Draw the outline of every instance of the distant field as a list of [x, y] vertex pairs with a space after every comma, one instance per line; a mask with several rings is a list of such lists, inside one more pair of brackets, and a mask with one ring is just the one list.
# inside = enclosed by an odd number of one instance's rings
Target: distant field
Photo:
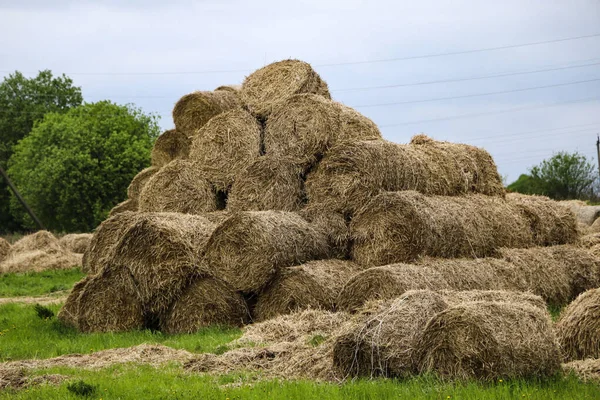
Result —
[[0, 274], [0, 297], [31, 296], [39, 296], [63, 291], [70, 290], [74, 284], [85, 276], [78, 267], [73, 269], [22, 273], [12, 273]]

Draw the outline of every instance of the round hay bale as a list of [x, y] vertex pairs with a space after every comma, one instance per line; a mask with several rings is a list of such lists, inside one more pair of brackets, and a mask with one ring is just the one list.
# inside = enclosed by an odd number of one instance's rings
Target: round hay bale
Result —
[[204, 126], [210, 119], [219, 114], [226, 111], [241, 107], [241, 103], [239, 97], [235, 92], [220, 90], [215, 92], [205, 91], [198, 91], [190, 93], [182, 97], [175, 105], [173, 111], [173, 119], [177, 130], [190, 138], [196, 134], [197, 130]]
[[89, 245], [93, 234], [87, 233], [83, 233], [79, 234], [68, 234], [63, 236], [59, 239], [59, 243], [66, 249], [71, 252], [76, 253], [83, 254]]
[[430, 319], [415, 346], [415, 355], [420, 373], [433, 372], [445, 378], [469, 380], [473, 378], [492, 381], [498, 379], [541, 378], [555, 375], [560, 369], [560, 356], [550, 317], [547, 311], [531, 305], [501, 302], [471, 302], [448, 308]]
[[210, 182], [205, 179], [204, 175], [195, 163], [187, 160], [175, 160], [160, 169], [146, 184], [139, 197], [139, 212], [175, 212], [187, 214], [198, 214], [215, 211], [219, 206], [214, 188]]
[[280, 211], [248, 211], [234, 214], [215, 229], [207, 244], [204, 261], [214, 276], [218, 277], [229, 283], [236, 290], [246, 292], [258, 292], [283, 268], [316, 259], [328, 258], [329, 252], [326, 235], [313, 227], [305, 220], [295, 213]]
[[508, 202], [518, 208], [529, 222], [535, 243], [541, 246], [547, 246], [576, 243], [579, 239], [579, 233], [577, 220], [570, 208], [565, 206], [560, 202], [555, 201], [543, 196], [533, 196], [516, 193], [509, 193], [506, 198]]
[[121, 233], [121, 237], [115, 248], [111, 264], [126, 266], [135, 282], [136, 292], [146, 310], [155, 313], [164, 312], [180, 294], [194, 276], [200, 273], [198, 263], [207, 241], [216, 226], [204, 217], [175, 213], [150, 213], [141, 215]]
[[290, 59], [272, 63], [250, 74], [244, 81], [240, 92], [241, 98], [251, 112], [261, 118], [267, 118], [275, 106], [295, 95], [305, 93], [317, 94], [327, 99], [331, 98], [326, 84], [307, 62]]
[[346, 259], [350, 258], [350, 235], [348, 225], [346, 220], [342, 214], [314, 207], [309, 205], [298, 212], [300, 215], [314, 226], [323, 231], [327, 235], [331, 251], [332, 258]]
[[556, 326], [556, 331], [565, 360], [572, 360], [590, 358], [600, 358], [600, 289], [592, 289], [582, 294], [564, 309]]
[[240, 109], [236, 109], [219, 114], [214, 117], [203, 126], [194, 137], [190, 151], [190, 159], [196, 162], [207, 180], [211, 182], [218, 190], [228, 191], [238, 175], [256, 160], [260, 156], [262, 128], [259, 122], [247, 111]]
[[563, 369], [566, 373], [571, 373], [575, 374], [578, 378], [585, 382], [592, 381], [600, 382], [600, 359], [588, 359], [584, 360], [576, 360], [562, 365]]
[[356, 274], [346, 283], [340, 292], [336, 303], [338, 309], [349, 312], [355, 312], [370, 300], [385, 300], [394, 298], [402, 295], [409, 290], [427, 289], [434, 290], [449, 289], [448, 284], [441, 275], [434, 270], [427, 267], [404, 264], [395, 264], [386, 266], [370, 268]]
[[82, 265], [82, 271], [90, 275], [98, 273], [112, 259], [116, 245], [122, 236], [123, 232], [127, 230], [137, 219], [140, 214], [127, 211], [110, 217], [104, 221], [97, 227], [83, 256]]
[[239, 93], [241, 89], [242, 86], [240, 85], [223, 85], [216, 88], [215, 91], [227, 91], [235, 93]]
[[334, 311], [337, 297], [339, 293], [350, 278], [363, 269], [353, 262], [341, 260], [330, 259], [326, 260], [311, 261], [302, 265], [283, 269], [278, 275], [259, 296], [254, 312], [256, 321], [263, 321], [284, 314], [288, 314], [296, 311], [308, 309], [320, 309], [328, 311]]
[[171, 129], [164, 132], [158, 137], [153, 147], [151, 154], [151, 163], [153, 167], [157, 167], [159, 168], [177, 159], [186, 159], [189, 157], [190, 149], [190, 140], [185, 134], [180, 132], [175, 129]]
[[10, 248], [10, 255], [15, 255], [19, 253], [38, 250], [48, 252], [62, 252], [64, 250], [59, 241], [53, 234], [45, 230], [41, 230], [32, 234], [26, 235], [14, 243]]
[[430, 256], [447, 258], [464, 257], [476, 258], [494, 255], [500, 247], [530, 247], [532, 243], [532, 236], [527, 223], [515, 207], [500, 198], [475, 194], [462, 197], [432, 196], [428, 197], [414, 191], [385, 192], [375, 197], [361, 209], [351, 222], [350, 231], [353, 240], [352, 259], [362, 265], [382, 265], [399, 262], [412, 262], [420, 256]]
[[241, 326], [249, 321], [249, 312], [242, 295], [234, 291], [223, 281], [210, 277], [202, 277], [197, 279], [184, 290], [161, 321], [161, 330], [165, 333], [171, 334], [186, 333], [195, 333], [201, 328], [213, 325], [230, 326]]
[[357, 319], [358, 321], [345, 332], [337, 337], [333, 351], [333, 365], [344, 377], [367, 376], [403, 377], [413, 372], [413, 353], [414, 345], [430, 318], [449, 307], [440, 294], [427, 290], [407, 291], [396, 299], [380, 302], [371, 303]]
[[268, 156], [262, 156], [258, 158], [236, 177], [227, 200], [227, 209], [232, 212], [241, 211], [264, 211], [268, 210], [297, 211], [305, 204], [303, 173], [303, 168], [292, 159]]
[[361, 140], [374, 140], [381, 139], [381, 134], [375, 124], [366, 117], [347, 107], [317, 95], [303, 94], [294, 96], [278, 106], [267, 121], [264, 134], [264, 146], [266, 155], [285, 156], [291, 157], [306, 167], [310, 167], [320, 160], [329, 148], [341, 142]]
[[11, 246], [9, 242], [3, 238], [0, 237], [0, 264], [7, 257], [10, 251]]
[[579, 200], [568, 200], [564, 201], [560, 201], [560, 204], [569, 207], [573, 211], [577, 218], [580, 223], [588, 227], [592, 225], [600, 216], [600, 206], [589, 206], [586, 202]]
[[600, 233], [591, 233], [593, 234], [588, 234], [581, 237], [579, 241], [580, 246], [588, 249], [593, 247], [596, 245], [600, 244]]
[[58, 312], [57, 317], [63, 324], [71, 327], [78, 328], [79, 302], [79, 298], [84, 289], [87, 284], [91, 279], [91, 276], [86, 276], [81, 280], [74, 285], [69, 294], [64, 304]]
[[590, 226], [588, 232], [591, 233], [600, 233], [600, 219], [595, 219], [593, 223]]
[[115, 215], [127, 212], [137, 212], [138, 210], [138, 205], [137, 200], [128, 199], [113, 207], [110, 211], [108, 217], [114, 217]]
[[495, 290], [444, 290], [439, 292], [449, 306], [454, 306], [470, 302], [501, 302], [508, 303], [527, 304], [545, 311], [547, 310], [546, 302], [539, 296], [530, 293], [517, 291]]
[[[142, 170], [133, 178], [128, 187], [127, 190], [128, 199], [132, 200], [136, 208], [137, 206], [138, 199], [142, 190], [148, 181], [154, 174], [160, 170], [160, 168], [155, 166], [151, 166]], [[135, 211], [134, 209], [129, 211]]]
[[136, 294], [134, 281], [126, 268], [107, 266], [97, 275], [90, 278], [83, 288], [78, 299], [77, 327], [82, 332], [122, 332], [144, 328], [144, 311], [141, 302]]
[[306, 177], [306, 191], [309, 202], [351, 216], [367, 202], [382, 191], [394, 191], [413, 190], [429, 195], [456, 196], [472, 192], [501, 197], [505, 196], [502, 183], [492, 158], [487, 151], [469, 145], [440, 142], [429, 139], [428, 143], [404, 145], [381, 140], [357, 141], [350, 143], [342, 143], [331, 148], [320, 162], [317, 168]]

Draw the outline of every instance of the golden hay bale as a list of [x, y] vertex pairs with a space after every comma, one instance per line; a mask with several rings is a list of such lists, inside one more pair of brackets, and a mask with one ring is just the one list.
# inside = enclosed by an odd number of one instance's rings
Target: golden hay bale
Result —
[[413, 370], [413, 352], [414, 346], [430, 318], [449, 307], [441, 295], [429, 290], [406, 291], [402, 296], [392, 300], [370, 303], [357, 320], [345, 333], [339, 335], [336, 340], [333, 351], [333, 365], [344, 377], [355, 376], [404, 376], [410, 374]]
[[12, 255], [28, 251], [35, 251], [37, 250], [51, 252], [59, 252], [64, 250], [59, 241], [53, 234], [45, 230], [41, 230], [32, 234], [24, 236], [12, 245], [9, 254]]
[[336, 302], [338, 309], [354, 313], [370, 300], [389, 299], [402, 295], [409, 290], [428, 289], [432, 290], [451, 289], [441, 274], [427, 267], [404, 264], [390, 265], [370, 268], [355, 275], [346, 283], [340, 292]]
[[82, 262], [82, 271], [91, 275], [98, 273], [107, 263], [114, 256], [114, 252], [116, 245], [122, 236], [123, 232], [127, 230], [137, 219], [140, 214], [132, 212], [123, 212], [109, 218], [101, 223], [96, 229], [84, 254]]
[[180, 132], [175, 129], [171, 129], [166, 131], [159, 136], [155, 142], [151, 154], [151, 165], [159, 168], [167, 164], [176, 159], [186, 159], [189, 157], [190, 149], [190, 139], [184, 133]]
[[236, 177], [227, 200], [227, 209], [231, 211], [264, 211], [268, 210], [297, 211], [305, 204], [304, 192], [303, 168], [293, 160], [283, 157], [261, 156]]
[[283, 268], [316, 259], [328, 258], [329, 248], [326, 235], [295, 213], [280, 211], [251, 211], [235, 213], [216, 228], [207, 244], [204, 261], [213, 275], [226, 281], [236, 290], [247, 292], [258, 292]]
[[264, 146], [266, 155], [288, 156], [293, 158], [306, 167], [312, 166], [321, 159], [327, 150], [340, 142], [362, 140], [374, 140], [381, 139], [381, 134], [375, 124], [366, 117], [357, 112], [342, 105], [317, 95], [304, 94], [291, 97], [277, 107], [267, 121], [264, 133]]
[[463, 144], [455, 144], [430, 140], [423, 144], [403, 145], [381, 140], [372, 140], [349, 143], [342, 143], [328, 151], [315, 170], [306, 177], [306, 192], [310, 203], [314, 203], [336, 211], [351, 215], [364, 205], [371, 198], [383, 191], [392, 191], [413, 190], [429, 195], [458, 195], [472, 192], [502, 197], [504, 193], [501, 180], [491, 156], [483, 149]]
[[137, 212], [138, 210], [138, 205], [137, 200], [127, 199], [126, 200], [118, 204], [111, 209], [109, 213], [108, 217], [114, 217], [115, 215], [127, 212]]
[[347, 221], [341, 213], [332, 212], [309, 205], [298, 212], [300, 215], [318, 229], [322, 230], [327, 235], [331, 252], [331, 258], [348, 259], [350, 256], [350, 234]]
[[528, 247], [532, 245], [532, 235], [526, 222], [516, 209], [501, 198], [476, 194], [462, 197], [433, 196], [429, 197], [414, 191], [385, 192], [377, 196], [364, 206], [354, 218], [350, 226], [351, 237], [353, 241], [352, 259], [363, 265], [383, 265], [398, 262], [410, 262], [421, 256], [452, 257], [482, 257], [492, 255], [501, 247]]
[[40, 250], [34, 250], [30, 251], [24, 251], [7, 257], [0, 265], [0, 273], [21, 272], [38, 272], [50, 270], [70, 269], [81, 265], [82, 261], [82, 255], [73, 253], [67, 251], [51, 252]]
[[252, 113], [262, 118], [269, 116], [275, 106], [295, 95], [305, 93], [317, 94], [329, 100], [330, 96], [327, 85], [313, 69], [309, 64], [302, 61], [290, 59], [272, 63], [250, 74], [244, 81], [240, 92], [241, 98]]
[[10, 251], [11, 246], [9, 242], [3, 238], [0, 237], [0, 264], [7, 257]]
[[[131, 206], [137, 209], [137, 205], [138, 199], [144, 187], [150, 178], [161, 169], [158, 167], [152, 166], [142, 170], [133, 178], [128, 187], [127, 190], [128, 199], [135, 203]], [[135, 211], [134, 209], [130, 209], [126, 209], [130, 211]]]
[[241, 89], [242, 86], [240, 85], [221, 85], [214, 90], [217, 91], [227, 91], [235, 93], [239, 93]]
[[161, 320], [161, 331], [168, 334], [185, 333], [194, 333], [203, 327], [214, 325], [231, 326], [241, 326], [249, 321], [250, 317], [248, 308], [242, 295], [234, 291], [224, 282], [218, 279], [210, 277], [199, 277], [186, 288]]
[[215, 116], [209, 121], [195, 134], [190, 151], [190, 159], [196, 162], [207, 180], [211, 182], [218, 190], [226, 191], [231, 187], [237, 176], [259, 157], [261, 148], [261, 134], [262, 128], [259, 122], [247, 111], [240, 109], [235, 109]]
[[58, 312], [57, 317], [64, 325], [75, 327], [73, 328], [78, 328], [79, 302], [79, 298], [85, 287], [90, 280], [91, 280], [92, 276], [86, 276], [81, 280], [74, 285], [66, 300], [64, 304]]
[[501, 378], [549, 377], [560, 371], [560, 354], [548, 312], [527, 304], [499, 302], [471, 302], [448, 308], [431, 318], [416, 344], [414, 353], [420, 373], [434, 372], [442, 377], [454, 379], [471, 379], [494, 380]]
[[89, 245], [93, 234], [87, 233], [83, 233], [79, 234], [68, 234], [63, 236], [59, 239], [59, 243], [66, 249], [71, 252], [76, 253], [83, 254]]
[[527, 304], [545, 311], [547, 310], [547, 306], [544, 300], [539, 296], [527, 292], [498, 290], [443, 290], [439, 292], [442, 295], [448, 306], [453, 306], [469, 302], [501, 302], [508, 303]]
[[121, 332], [144, 328], [144, 310], [142, 304], [135, 291], [135, 282], [127, 269], [123, 267], [115, 267], [111, 266], [106, 267], [97, 275], [90, 278], [83, 288], [78, 298], [77, 313], [77, 328], [82, 332]]
[[149, 213], [141, 215], [121, 233], [121, 237], [114, 250], [114, 255], [110, 261], [111, 265], [123, 265], [128, 269], [135, 283], [137, 293], [145, 308], [153, 313], [164, 312], [180, 294], [194, 276], [200, 272], [198, 263], [209, 237], [216, 226], [204, 217], [175, 213]]
[[187, 160], [174, 160], [162, 168], [146, 184], [139, 197], [139, 212], [177, 212], [187, 214], [199, 214], [218, 210], [217, 196], [211, 183], [205, 179], [204, 175], [195, 163]]
[[241, 107], [241, 103], [238, 95], [235, 92], [219, 90], [214, 92], [206, 91], [198, 91], [187, 94], [177, 101], [173, 110], [173, 119], [177, 130], [190, 138], [194, 136], [196, 131], [206, 124], [211, 118], [223, 112]]
[[600, 359], [587, 359], [585, 360], [576, 360], [562, 365], [563, 369], [566, 373], [571, 373], [575, 374], [578, 378], [585, 382], [589, 381], [593, 381], [600, 382]]
[[548, 246], [562, 244], [576, 243], [579, 238], [579, 232], [576, 217], [570, 209], [559, 202], [555, 201], [543, 196], [532, 196], [515, 193], [511, 193], [506, 196], [508, 202], [512, 205], [518, 208], [529, 222], [534, 238], [536, 244], [542, 246]]
[[600, 288], [587, 291], [578, 297], [562, 311], [561, 315], [556, 327], [557, 334], [565, 360], [571, 360], [589, 358], [600, 358]]
[[267, 320], [282, 314], [288, 314], [295, 311], [313, 308], [334, 311], [337, 297], [339, 293], [350, 278], [363, 268], [354, 263], [349, 261], [331, 259], [325, 260], [311, 261], [302, 265], [283, 269], [259, 296], [254, 312], [256, 320], [261, 321]]

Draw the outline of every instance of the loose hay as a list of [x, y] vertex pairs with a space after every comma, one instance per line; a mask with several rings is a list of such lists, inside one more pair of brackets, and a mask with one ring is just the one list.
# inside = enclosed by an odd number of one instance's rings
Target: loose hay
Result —
[[69, 234], [65, 235], [59, 239], [59, 243], [66, 249], [71, 252], [76, 253], [83, 254], [86, 250], [90, 242], [93, 235], [88, 233], [83, 233], [81, 234]]
[[175, 160], [166, 165], [147, 182], [139, 197], [139, 211], [146, 212], [175, 212], [187, 214], [198, 214], [215, 211], [219, 206], [215, 191], [211, 183], [204, 178], [204, 174], [195, 163], [187, 160]]
[[303, 173], [303, 168], [298, 163], [291, 159], [283, 157], [262, 156], [256, 160], [237, 176], [229, 194], [227, 202], [227, 209], [231, 211], [264, 211], [268, 210], [297, 211], [305, 204]]
[[11, 246], [9, 242], [3, 238], [0, 238], [0, 264], [7, 257], [10, 251]]
[[240, 92], [241, 98], [252, 113], [262, 118], [269, 116], [275, 106], [295, 95], [305, 93], [317, 94], [329, 100], [330, 96], [327, 85], [313, 69], [309, 64], [298, 60], [282, 60], [268, 65], [254, 72], [245, 79]]
[[309, 202], [340, 212], [351, 215], [364, 205], [368, 200], [383, 191], [394, 191], [413, 190], [429, 195], [439, 195], [454, 196], [473, 192], [500, 197], [504, 196], [504, 188], [492, 158], [485, 150], [464, 144], [457, 144], [427, 140], [423, 143], [413, 140], [409, 146], [381, 140], [361, 141], [350, 143], [342, 143], [332, 148], [321, 161], [315, 171], [308, 175], [306, 182], [306, 191]]
[[190, 149], [190, 139], [183, 133], [179, 132], [175, 129], [171, 129], [166, 131], [159, 136], [154, 144], [151, 154], [151, 165], [159, 168], [177, 159], [186, 159], [189, 157]]
[[[138, 200], [141, 193], [146, 184], [152, 176], [160, 170], [160, 168], [153, 166], [142, 170], [135, 176], [128, 187], [127, 192], [128, 198], [133, 204], [131, 205], [132, 209], [128, 208], [125, 210], [132, 211], [137, 211], [137, 206]], [[121, 208], [126, 207], [121, 203], [117, 206], [122, 205]]]
[[579, 245], [585, 248], [591, 248], [595, 246], [596, 245], [600, 244], [600, 233], [591, 233], [593, 234], [588, 234], [581, 237], [579, 241]]
[[137, 212], [138, 210], [138, 205], [137, 200], [127, 199], [126, 200], [118, 204], [111, 209], [109, 213], [109, 218], [122, 213], [129, 212]]
[[337, 296], [348, 280], [363, 268], [349, 261], [331, 259], [327, 260], [311, 261], [303, 265], [285, 268], [278, 275], [259, 296], [255, 309], [255, 319], [259, 321], [267, 320], [282, 314], [288, 314], [294, 311], [309, 309], [321, 309], [334, 312]]
[[584, 360], [576, 360], [562, 365], [564, 371], [569, 373], [573, 373], [580, 379], [585, 382], [590, 381], [595, 381], [600, 382], [600, 359], [588, 359]]
[[234, 291], [224, 282], [211, 277], [203, 277], [195, 280], [191, 285], [186, 288], [161, 321], [161, 331], [168, 334], [187, 333], [195, 333], [201, 328], [213, 325], [230, 326], [241, 326], [250, 320], [249, 311], [242, 295]]
[[400, 296], [409, 290], [428, 289], [434, 290], [449, 289], [450, 287], [441, 274], [428, 267], [403, 264], [370, 268], [353, 276], [344, 286], [340, 292], [337, 301], [338, 309], [350, 312], [357, 312], [368, 300], [390, 299]]
[[320, 160], [329, 148], [341, 142], [349, 141], [381, 139], [381, 134], [375, 124], [365, 116], [340, 104], [316, 95], [305, 94], [292, 97], [277, 107], [267, 121], [264, 134], [264, 144], [266, 154], [270, 155], [291, 157], [306, 167], [310, 167]]
[[600, 358], [600, 289], [592, 289], [582, 294], [564, 309], [556, 326], [557, 334], [565, 359], [570, 360], [590, 358]]
[[399, 262], [410, 262], [421, 256], [430, 256], [450, 258], [459, 257], [482, 257], [494, 255], [500, 247], [530, 247], [532, 243], [532, 235], [525, 220], [514, 207], [500, 198], [480, 195], [476, 194], [462, 197], [433, 196], [428, 197], [414, 191], [382, 193], [365, 205], [352, 221], [350, 228], [351, 236], [353, 240], [352, 259], [363, 265], [382, 265]]
[[173, 111], [173, 119], [177, 130], [190, 138], [194, 136], [196, 131], [206, 124], [212, 118], [220, 113], [240, 107], [241, 103], [239, 97], [235, 92], [220, 90], [215, 92], [203, 91], [198, 91], [190, 93], [182, 97], [175, 105]]
[[434, 372], [444, 378], [493, 380], [511, 378], [545, 377], [555, 375], [560, 369], [560, 355], [549, 314], [545, 310], [525, 304], [490, 302], [471, 302], [449, 308], [439, 313], [429, 320], [422, 335], [415, 345], [415, 355], [419, 372]]
[[524, 216], [529, 221], [536, 245], [547, 246], [562, 244], [576, 243], [579, 238], [579, 234], [577, 220], [571, 209], [558, 202], [543, 196], [532, 196], [515, 193], [511, 193], [507, 195], [507, 201], [520, 209]]
[[23, 237], [14, 243], [11, 247], [10, 255], [14, 255], [23, 252], [40, 250], [50, 252], [59, 252], [64, 250], [59, 241], [53, 234], [45, 230], [41, 230]]
[[256, 160], [260, 156], [261, 142], [261, 134], [262, 128], [259, 122], [247, 111], [240, 109], [236, 109], [219, 114], [206, 123], [195, 135], [190, 152], [190, 159], [195, 161], [205, 176], [218, 190], [227, 191], [233, 183], [238, 175]]
[[280, 211], [248, 211], [234, 214], [218, 226], [208, 241], [204, 261], [213, 275], [226, 281], [236, 290], [247, 292], [258, 292], [273, 278], [276, 273], [283, 268], [316, 259], [327, 258], [330, 252], [326, 235], [314, 227], [295, 213]]

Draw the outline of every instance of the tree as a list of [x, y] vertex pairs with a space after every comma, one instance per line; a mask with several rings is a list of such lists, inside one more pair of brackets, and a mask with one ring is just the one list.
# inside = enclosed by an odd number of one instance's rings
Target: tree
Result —
[[530, 175], [525, 174], [521, 174], [517, 180], [507, 186], [507, 189], [512, 192], [516, 192], [526, 194], [539, 194], [539, 190], [537, 189], [534, 181]]
[[[49, 112], [33, 129], [30, 134], [18, 143], [9, 162], [9, 174], [24, 197], [36, 212], [38, 216], [49, 229], [63, 231], [90, 231], [105, 218], [112, 207], [125, 198], [127, 186], [138, 171], [149, 165], [151, 147], [160, 132], [154, 116], [146, 115], [131, 106], [116, 105], [107, 100], [74, 108], [63, 114]], [[32, 227], [32, 222], [13, 197], [10, 204], [12, 215], [26, 226]]]
[[[18, 71], [4, 78], [0, 86], [0, 165], [6, 168], [15, 144], [29, 133], [37, 121], [41, 120], [47, 112], [63, 112], [82, 103], [81, 88], [73, 86], [72, 80], [64, 75], [54, 78], [50, 70], [40, 71], [37, 77], [29, 79], [25, 77]], [[8, 231], [20, 228], [9, 212], [9, 203], [10, 193], [6, 182], [0, 176], [0, 231]]]

